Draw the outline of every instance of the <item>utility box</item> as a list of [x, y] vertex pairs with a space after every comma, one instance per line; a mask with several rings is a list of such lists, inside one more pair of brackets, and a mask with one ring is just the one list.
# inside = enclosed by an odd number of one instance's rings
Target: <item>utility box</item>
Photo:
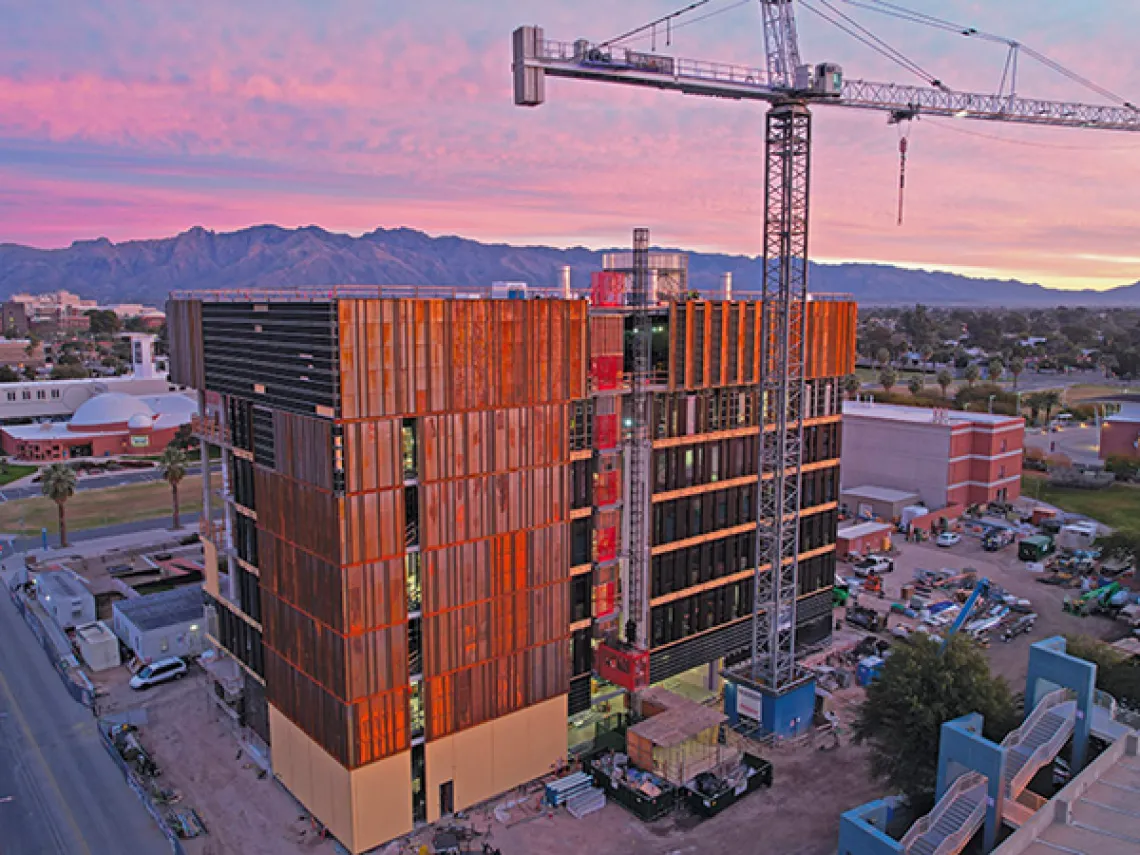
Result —
[[118, 639], [101, 620], [76, 627], [75, 634], [75, 642], [84, 663], [94, 672], [104, 671], [119, 666], [121, 662]]
[[1041, 561], [1055, 550], [1053, 539], [1045, 535], [1039, 535], [1023, 539], [1018, 546], [1018, 559], [1026, 562], [1037, 562]]

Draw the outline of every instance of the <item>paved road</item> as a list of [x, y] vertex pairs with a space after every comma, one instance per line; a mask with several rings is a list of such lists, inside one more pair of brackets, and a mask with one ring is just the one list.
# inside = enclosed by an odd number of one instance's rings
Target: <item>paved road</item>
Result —
[[[149, 519], [83, 530], [69, 531], [69, 543], [74, 544], [79, 542], [156, 529], [171, 529], [173, 520], [170, 516]], [[42, 536], [30, 536], [28, 537], [17, 537], [7, 541], [0, 542], [0, 559], [19, 553], [42, 548]], [[182, 513], [179, 518], [182, 525], [181, 533], [185, 535], [195, 534], [199, 513]], [[58, 547], [58, 535], [54, 530], [49, 532], [48, 542], [51, 547]], [[1, 846], [0, 855], [7, 855]]]
[[[144, 483], [160, 480], [162, 476], [158, 468], [153, 468], [77, 479], [76, 491], [82, 491], [123, 486], [131, 484]], [[42, 496], [40, 483], [0, 489], [0, 502], [37, 497]], [[200, 463], [187, 468], [187, 475], [198, 475], [201, 471]], [[220, 465], [215, 461], [213, 471], [220, 471]]]
[[26, 855], [169, 855], [169, 845], [103, 748], [90, 712], [72, 699], [6, 594], [0, 591], [0, 853]]
[[1095, 464], [1099, 462], [1099, 432], [1095, 426], [1091, 424], [1086, 427], [1074, 426], [1055, 432], [1027, 431], [1024, 442], [1027, 447], [1039, 448], [1047, 454], [1062, 453], [1068, 456], [1074, 463]]

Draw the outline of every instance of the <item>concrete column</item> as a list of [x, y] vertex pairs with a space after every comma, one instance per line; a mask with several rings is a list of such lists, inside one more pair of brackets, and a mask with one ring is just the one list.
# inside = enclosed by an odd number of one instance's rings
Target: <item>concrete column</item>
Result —
[[722, 666], [722, 660], [718, 658], [708, 664], [708, 668], [706, 678], [706, 688], [710, 691], [715, 691], [719, 690], [721, 683], [720, 671]]

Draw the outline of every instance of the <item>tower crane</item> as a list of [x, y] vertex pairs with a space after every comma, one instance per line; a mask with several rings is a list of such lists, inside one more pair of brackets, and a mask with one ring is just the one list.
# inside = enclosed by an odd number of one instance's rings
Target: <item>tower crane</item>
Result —
[[[995, 95], [959, 91], [924, 73], [926, 86], [847, 79], [838, 63], [806, 64], [801, 58], [793, 0], [759, 0], [767, 62], [761, 67], [748, 67], [631, 50], [618, 44], [628, 36], [662, 26], [669, 32], [676, 17], [707, 2], [703, 0], [607, 43], [547, 41], [542, 27], [524, 25], [513, 32], [514, 102], [521, 106], [540, 106], [546, 99], [546, 77], [602, 82], [768, 104], [765, 126], [765, 189], [762, 282], [762, 386], [765, 429], [761, 431], [750, 680], [777, 694], [802, 679], [795, 655], [795, 622], [801, 479], [808, 254], [809, 177], [812, 143], [812, 107], [821, 106], [880, 111], [896, 122], [927, 116], [1093, 130], [1140, 131], [1140, 111], [1128, 101], [1112, 106], [1027, 98], [1016, 95], [1017, 42], [1009, 41], [1010, 55], [1001, 88]], [[647, 618], [649, 540], [647, 526], [630, 527], [627, 549], [629, 584], [624, 593], [628, 643], [648, 649], [646, 628], [635, 625]], [[960, 35], [997, 39], [964, 27]], [[938, 20], [929, 16], [910, 13], [920, 24]], [[644, 485], [632, 485], [631, 495], [641, 495]], [[901, 6], [883, 3], [876, 11]], [[814, 4], [800, 4], [817, 13]]]

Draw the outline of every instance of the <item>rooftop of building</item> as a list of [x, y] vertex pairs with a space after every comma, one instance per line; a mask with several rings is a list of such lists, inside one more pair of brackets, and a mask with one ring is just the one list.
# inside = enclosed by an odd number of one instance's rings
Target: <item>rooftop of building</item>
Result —
[[200, 585], [178, 587], [170, 590], [129, 599], [120, 600], [114, 604], [113, 608], [140, 630], [147, 631], [188, 622], [204, 617], [204, 598]]
[[956, 426], [973, 424], [991, 426], [1022, 421], [1016, 417], [1007, 415], [953, 410], [937, 410], [928, 408], [876, 403], [869, 401], [846, 401], [843, 406], [844, 417], [864, 417], [911, 424], [928, 424]]
[[1086, 853], [1100, 855], [1133, 855], [1140, 850], [1140, 814], [1137, 810], [1137, 795], [1140, 791], [1140, 759], [1137, 755], [1138, 734], [1134, 732], [1114, 743], [1046, 804], [1017, 831], [993, 851], [993, 855], [1055, 855], [1059, 853]]
[[838, 528], [837, 536], [848, 539], [863, 537], [880, 533], [885, 531], [889, 531], [893, 528], [889, 523], [869, 521]]
[[15, 439], [34, 441], [110, 436], [127, 429], [143, 430], [149, 428], [158, 431], [179, 427], [188, 423], [197, 412], [197, 402], [182, 393], [170, 393], [141, 397], [119, 392], [104, 392], [83, 402], [67, 422], [45, 422], [37, 424], [5, 426], [3, 431]]
[[92, 644], [114, 640], [116, 637], [102, 621], [95, 622], [76, 627], [75, 632], [87, 643]]
[[58, 568], [47, 572], [43, 572], [36, 576], [36, 585], [43, 590], [45, 599], [52, 596], [67, 597], [80, 597], [91, 594], [79, 577], [73, 572], [66, 569]]
[[[486, 286], [393, 285], [342, 285], [312, 288], [274, 289], [178, 290], [170, 293], [171, 300], [198, 300], [203, 302], [224, 303], [328, 302], [344, 299], [560, 299], [587, 300], [591, 294], [588, 289], [572, 288], [568, 298], [560, 286], [526, 284], [524, 296], [518, 296], [501, 293], [490, 284]], [[808, 295], [809, 302], [855, 302], [852, 294], [815, 292]], [[761, 300], [761, 293], [738, 286], [733, 292], [732, 300], [752, 302]], [[698, 300], [724, 300], [723, 293], [718, 289], [700, 292], [691, 288], [689, 293], [698, 293]], [[659, 305], [668, 305], [664, 300]]]
[[858, 487], [848, 488], [841, 488], [841, 493], [845, 496], [850, 495], [855, 497], [872, 501], [880, 501], [894, 503], [908, 501], [918, 501], [920, 495], [916, 492], [871, 485], [863, 485]]

